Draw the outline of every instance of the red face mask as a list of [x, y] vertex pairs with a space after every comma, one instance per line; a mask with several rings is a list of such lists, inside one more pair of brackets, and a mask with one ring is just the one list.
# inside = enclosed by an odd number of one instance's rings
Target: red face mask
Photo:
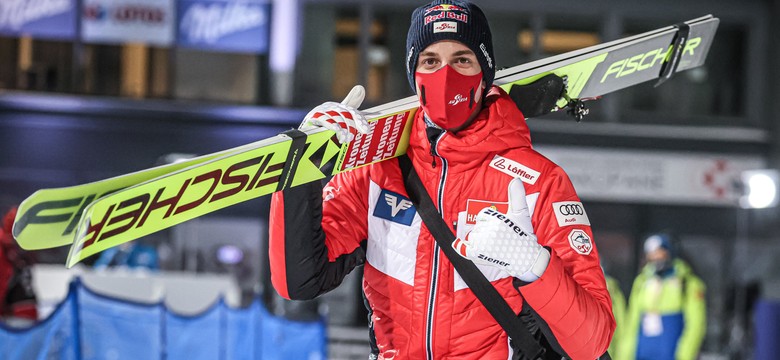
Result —
[[482, 89], [481, 85], [482, 77], [482, 72], [475, 75], [463, 75], [448, 65], [432, 73], [424, 73], [416, 72], [415, 79], [419, 89], [418, 93], [422, 109], [432, 122], [444, 129], [448, 130], [460, 127], [468, 120], [481, 96]]

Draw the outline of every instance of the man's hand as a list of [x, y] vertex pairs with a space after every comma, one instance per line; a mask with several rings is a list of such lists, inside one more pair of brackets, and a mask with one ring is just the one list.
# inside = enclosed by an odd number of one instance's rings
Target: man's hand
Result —
[[342, 144], [353, 140], [357, 133], [365, 134], [369, 131], [369, 127], [366, 117], [357, 109], [362, 103], [365, 97], [365, 89], [360, 85], [356, 85], [341, 103], [331, 102], [326, 102], [312, 109], [305, 117], [299, 128], [300, 130], [310, 129], [316, 127], [323, 127], [335, 131], [338, 139]]
[[459, 254], [475, 263], [495, 266], [526, 282], [531, 282], [539, 278], [546, 269], [550, 259], [550, 252], [539, 244], [533, 230], [524, 187], [520, 179], [513, 179], [508, 186], [509, 202], [507, 214], [503, 214], [490, 208], [483, 209], [477, 214], [475, 227], [462, 239], [456, 239], [452, 245]]

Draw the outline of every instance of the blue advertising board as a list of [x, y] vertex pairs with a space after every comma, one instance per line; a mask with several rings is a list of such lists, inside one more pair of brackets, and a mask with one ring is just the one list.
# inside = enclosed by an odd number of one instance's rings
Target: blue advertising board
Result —
[[268, 52], [270, 17], [270, 3], [266, 0], [179, 0], [178, 5], [178, 17], [177, 46], [212, 51], [260, 54]]
[[31, 36], [35, 38], [70, 40], [74, 39], [76, 35], [77, 13], [77, 0], [0, 0], [0, 35], [15, 36]]

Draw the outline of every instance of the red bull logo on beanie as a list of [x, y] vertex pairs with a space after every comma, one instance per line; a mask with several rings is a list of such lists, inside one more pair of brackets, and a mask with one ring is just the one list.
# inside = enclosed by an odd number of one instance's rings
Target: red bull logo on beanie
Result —
[[425, 17], [424, 20], [424, 24], [427, 25], [434, 21], [443, 20], [453, 20], [465, 23], [468, 23], [468, 10], [455, 5], [442, 4], [440, 5], [436, 5], [426, 9], [424, 13]]
[[465, 23], [468, 23], [468, 15], [465, 13], [442, 12], [432, 15], [426, 15], [425, 17], [424, 24], [426, 25], [432, 22], [439, 20], [445, 20], [443, 19], [453, 20]]
[[463, 8], [455, 5], [447, 4], [439, 4], [441, 5], [436, 5], [426, 9], [424, 13], [426, 15], [427, 15], [432, 12], [437, 11], [441, 12], [452, 11], [456, 11], [465, 12], [467, 11]]

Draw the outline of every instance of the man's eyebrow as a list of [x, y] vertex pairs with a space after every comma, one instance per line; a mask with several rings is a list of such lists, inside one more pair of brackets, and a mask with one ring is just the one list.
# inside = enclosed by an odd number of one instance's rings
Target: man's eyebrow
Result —
[[[452, 56], [457, 57], [457, 56], [472, 55], [476, 56], [475, 55], [473, 51], [469, 49], [464, 49], [466, 50], [460, 50], [453, 53]], [[439, 57], [438, 53], [431, 51], [425, 51], [427, 52], [421, 52], [419, 56], [424, 56]]]
[[453, 56], [474, 55], [475, 55], [473, 51], [469, 49], [467, 49], [465, 50], [456, 51], [454, 54], [453, 52]]

